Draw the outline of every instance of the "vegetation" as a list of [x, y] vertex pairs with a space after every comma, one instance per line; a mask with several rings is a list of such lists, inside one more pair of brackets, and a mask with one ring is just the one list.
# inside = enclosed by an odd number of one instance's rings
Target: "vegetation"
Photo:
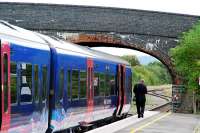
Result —
[[137, 83], [140, 79], [144, 79], [146, 84], [149, 85], [157, 85], [170, 84], [171, 82], [170, 75], [169, 75], [167, 70], [163, 64], [159, 62], [156, 61], [156, 62], [149, 63], [148, 65], [140, 65], [140, 64], [136, 56], [124, 56], [123, 58], [125, 59], [131, 64], [132, 68], [133, 75], [132, 80], [133, 78], [133, 84]]
[[135, 56], [131, 56], [133, 55], [129, 56], [131, 55], [126, 55], [121, 57], [126, 60], [131, 64], [129, 65], [133, 66], [140, 65], [140, 63], [137, 57]]
[[184, 77], [184, 83], [188, 89], [196, 89], [199, 87], [198, 84], [198, 78], [200, 75], [200, 34], [200, 21], [199, 23], [192, 28], [192, 29], [185, 33], [183, 33], [183, 36], [182, 36], [178, 46], [174, 48], [171, 50], [171, 54], [174, 60], [174, 63], [176, 67], [177, 72], [183, 77]]
[[171, 54], [177, 71], [182, 78], [183, 82], [187, 89], [187, 93], [191, 93], [192, 91], [193, 97], [192, 102], [193, 108], [193, 112], [195, 113], [198, 111], [200, 111], [200, 87], [198, 83], [198, 79], [200, 76], [200, 31], [200, 21], [199, 23], [192, 28], [192, 29], [185, 33], [184, 32], [180, 40], [179, 45], [171, 50]]

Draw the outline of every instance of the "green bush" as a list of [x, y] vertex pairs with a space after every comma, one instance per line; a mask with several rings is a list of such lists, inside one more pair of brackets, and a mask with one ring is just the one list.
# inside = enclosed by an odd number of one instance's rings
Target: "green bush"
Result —
[[199, 87], [198, 84], [198, 78], [200, 75], [200, 21], [199, 23], [192, 28], [192, 29], [185, 33], [183, 33], [183, 36], [182, 36], [178, 46], [172, 49], [170, 53], [171, 53], [176, 69], [179, 74], [183, 79], [184, 83], [188, 89], [196, 89]]
[[166, 68], [159, 62], [154, 62], [152, 63], [151, 63], [145, 66], [136, 66], [132, 67], [133, 74], [132, 80], [133, 78], [133, 84], [137, 83], [140, 79], [144, 79], [146, 84], [149, 85], [156, 85], [169, 84], [171, 83], [171, 79], [169, 74]]

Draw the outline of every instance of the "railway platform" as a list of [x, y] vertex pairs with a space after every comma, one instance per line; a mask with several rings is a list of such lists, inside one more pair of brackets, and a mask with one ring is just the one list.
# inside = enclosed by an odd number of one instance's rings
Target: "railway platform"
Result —
[[147, 111], [145, 113], [145, 117], [143, 118], [137, 118], [137, 116], [136, 115], [120, 121], [105, 126], [89, 131], [88, 133], [114, 133], [200, 133], [200, 115], [184, 114], [175, 113], [167, 112]]

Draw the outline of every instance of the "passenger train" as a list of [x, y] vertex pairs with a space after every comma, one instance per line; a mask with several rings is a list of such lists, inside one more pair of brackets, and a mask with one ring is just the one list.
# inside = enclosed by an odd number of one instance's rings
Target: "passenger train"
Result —
[[126, 116], [130, 109], [130, 106], [132, 94], [131, 88], [132, 74], [130, 65], [125, 61], [117, 57], [90, 49], [90, 48], [81, 46], [74, 44], [38, 33], [26, 30], [8, 23], [4, 21], [0, 21], [0, 43], [1, 59], [0, 57], [1, 66], [0, 70], [1, 74], [0, 79], [1, 86], [0, 95], [0, 132], [23, 133], [27, 132], [28, 133], [32, 132], [36, 133], [55, 132], [67, 129], [72, 129], [76, 127], [80, 127], [82, 123], [94, 123], [103, 120], [117, 118], [122, 116]]

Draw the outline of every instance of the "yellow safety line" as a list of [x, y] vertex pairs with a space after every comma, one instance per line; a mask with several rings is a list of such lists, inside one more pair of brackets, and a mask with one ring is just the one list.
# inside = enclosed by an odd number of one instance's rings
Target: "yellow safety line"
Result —
[[200, 131], [199, 131], [200, 129], [200, 125], [198, 124], [197, 124], [193, 131], [193, 133], [199, 133]]
[[130, 130], [132, 131], [129, 133], [135, 133], [137, 131], [141, 130], [146, 127], [147, 127], [152, 124], [153, 124], [158, 121], [171, 114], [171, 112], [169, 112], [165, 114], [154, 120], [149, 122], [150, 123], [146, 123], [146, 124], [139, 127], [135, 129], [134, 128]]

